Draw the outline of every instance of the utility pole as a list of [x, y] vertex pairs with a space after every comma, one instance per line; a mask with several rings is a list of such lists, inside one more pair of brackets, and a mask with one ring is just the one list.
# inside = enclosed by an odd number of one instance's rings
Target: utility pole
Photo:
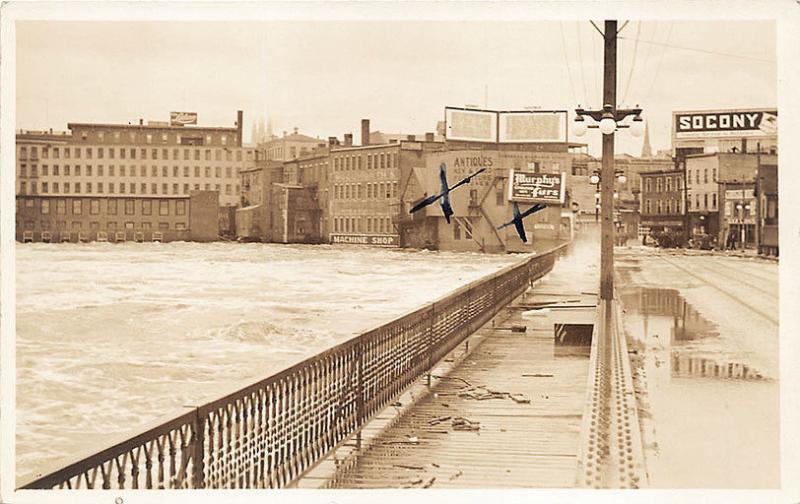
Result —
[[[601, 198], [601, 264], [600, 295], [601, 299], [611, 301], [613, 297], [613, 248], [614, 244], [613, 237], [614, 232], [613, 223], [613, 197], [615, 177], [614, 170], [614, 132], [602, 135]], [[617, 45], [617, 20], [606, 20], [604, 34], [604, 70], [603, 103], [604, 107], [610, 106], [612, 113], [616, 110], [616, 81], [617, 65], [616, 61]]]
[[[613, 273], [614, 221], [614, 186], [617, 176], [614, 164], [614, 150], [615, 130], [629, 127], [633, 136], [641, 136], [645, 129], [641, 115], [642, 110], [638, 107], [631, 109], [617, 109], [616, 99], [617, 69], [617, 20], [607, 20], [602, 35], [604, 39], [604, 70], [603, 107], [599, 110], [586, 110], [582, 108], [575, 109], [576, 115], [572, 130], [576, 136], [582, 136], [588, 128], [599, 128], [602, 133], [602, 158], [600, 175], [601, 256], [600, 299], [606, 301], [613, 301]], [[586, 125], [585, 116], [589, 117], [599, 124], [596, 126]], [[634, 116], [633, 123], [629, 125], [620, 123], [628, 116]]]

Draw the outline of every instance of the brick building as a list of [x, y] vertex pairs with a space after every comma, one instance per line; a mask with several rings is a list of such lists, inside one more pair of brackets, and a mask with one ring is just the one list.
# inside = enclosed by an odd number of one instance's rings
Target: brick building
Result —
[[239, 171], [254, 164], [254, 148], [243, 146], [241, 136], [242, 111], [238, 111], [235, 127], [172, 126], [166, 122], [145, 122], [140, 120], [138, 125], [82, 123], [68, 123], [69, 133], [63, 133], [20, 131], [17, 135], [17, 194], [69, 195], [88, 196], [170, 196], [187, 195], [192, 191], [216, 191], [219, 196], [218, 206], [237, 206], [240, 195]]
[[757, 172], [755, 195], [758, 200], [757, 231], [758, 237], [759, 253], [775, 256], [779, 255], [778, 221], [779, 217], [778, 206], [778, 170], [776, 164], [759, 164]]
[[640, 210], [641, 224], [649, 233], [664, 232], [684, 232], [685, 227], [684, 208], [685, 210], [683, 170], [672, 170], [655, 171], [640, 174], [640, 184], [641, 206]]
[[130, 241], [212, 241], [218, 239], [218, 194], [214, 191], [191, 191], [188, 195], [165, 196], [135, 195], [94, 195], [90, 196], [41, 194], [17, 196], [16, 237], [18, 241], [52, 242], [107, 241], [111, 242]]
[[274, 161], [290, 161], [302, 157], [318, 148], [326, 146], [326, 141], [305, 135], [299, 133], [295, 127], [293, 133], [288, 134], [284, 131], [281, 137], [273, 136], [265, 142], [258, 144], [258, 149], [263, 152], [267, 160]]

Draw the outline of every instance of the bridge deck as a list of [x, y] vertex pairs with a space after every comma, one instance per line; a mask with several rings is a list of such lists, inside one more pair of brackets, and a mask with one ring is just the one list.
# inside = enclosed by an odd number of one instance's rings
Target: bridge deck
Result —
[[[363, 448], [351, 450], [346, 464], [339, 464], [333, 479], [301, 482], [300, 486], [329, 486], [341, 488], [472, 488], [571, 487], [575, 485], [579, 437], [586, 394], [588, 350], [575, 351], [555, 346], [553, 324], [555, 320], [585, 318], [586, 312], [594, 314], [594, 308], [528, 311], [524, 317], [521, 306], [550, 301], [574, 301], [566, 304], [595, 305], [595, 295], [580, 295], [596, 289], [596, 275], [576, 275], [573, 268], [563, 269], [572, 257], [566, 257], [531, 291], [516, 301], [508, 311], [509, 318], [494, 328], [486, 327], [480, 331], [482, 342], [433, 385], [430, 392], [392, 422], [390, 411], [375, 420], [384, 425]], [[472, 395], [488, 394], [487, 390], [512, 394], [501, 398], [475, 399], [463, 393], [471, 386], [487, 387], [472, 390]], [[459, 430], [452, 422], [460, 417], [479, 424], [479, 430]], [[527, 332], [512, 332], [508, 327], [526, 325]]]

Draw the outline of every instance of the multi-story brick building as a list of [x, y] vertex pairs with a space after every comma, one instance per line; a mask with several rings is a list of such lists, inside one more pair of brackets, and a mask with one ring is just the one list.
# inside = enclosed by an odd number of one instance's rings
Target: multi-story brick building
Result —
[[778, 223], [779, 219], [778, 204], [778, 172], [777, 165], [773, 164], [760, 163], [757, 172], [755, 195], [758, 199], [757, 208], [758, 212], [757, 219], [758, 252], [768, 255], [779, 256], [779, 248]]
[[708, 234], [723, 239], [720, 235], [725, 217], [720, 214], [721, 205], [720, 182], [755, 182], [758, 163], [777, 164], [777, 156], [772, 154], [753, 152], [744, 153], [719, 152], [685, 155], [683, 161], [687, 181], [686, 192], [689, 227], [691, 235]]
[[292, 133], [288, 135], [285, 131], [281, 137], [275, 136], [271, 137], [268, 141], [258, 144], [258, 148], [263, 152], [267, 160], [274, 161], [290, 161], [301, 157], [314, 151], [315, 149], [326, 146], [326, 141], [305, 135], [299, 133], [296, 127]]
[[340, 243], [360, 242], [359, 240], [396, 246], [400, 244], [398, 230], [394, 224], [400, 210], [399, 201], [400, 170], [399, 165], [400, 143], [336, 148], [330, 152], [329, 204], [327, 208], [330, 221], [329, 231], [331, 243]]
[[210, 127], [176, 126], [161, 122], [150, 122], [146, 125], [140, 120], [138, 125], [82, 123], [68, 123], [70, 133], [56, 134], [49, 132], [20, 132], [17, 136], [17, 194], [26, 194], [96, 196], [171, 196], [186, 195], [196, 190], [215, 191], [219, 194], [219, 206], [237, 206], [240, 196], [239, 171], [254, 164], [254, 148], [243, 146], [241, 136], [242, 111], [238, 111], [236, 127]]
[[640, 210], [641, 224], [646, 230], [652, 233], [659, 232], [683, 232], [685, 225], [684, 211], [685, 205], [683, 171], [674, 169], [640, 173], [640, 184], [641, 206]]
[[76, 195], [34, 194], [17, 196], [16, 229], [16, 240], [21, 241], [69, 242], [98, 241], [120, 242], [125, 241], [209, 241], [218, 239], [218, 194], [214, 191], [191, 191], [186, 195]]

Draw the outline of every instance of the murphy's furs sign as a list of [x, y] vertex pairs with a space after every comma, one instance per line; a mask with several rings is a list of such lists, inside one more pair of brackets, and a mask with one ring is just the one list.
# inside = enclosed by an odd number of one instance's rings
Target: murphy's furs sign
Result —
[[509, 176], [509, 190], [508, 199], [512, 201], [528, 203], [542, 203], [556, 205], [563, 204], [565, 199], [565, 172], [559, 174], [537, 173], [518, 171], [511, 169]]
[[732, 110], [722, 111], [674, 112], [674, 134], [677, 139], [687, 138], [716, 137], [740, 137], [777, 136], [777, 110]]

